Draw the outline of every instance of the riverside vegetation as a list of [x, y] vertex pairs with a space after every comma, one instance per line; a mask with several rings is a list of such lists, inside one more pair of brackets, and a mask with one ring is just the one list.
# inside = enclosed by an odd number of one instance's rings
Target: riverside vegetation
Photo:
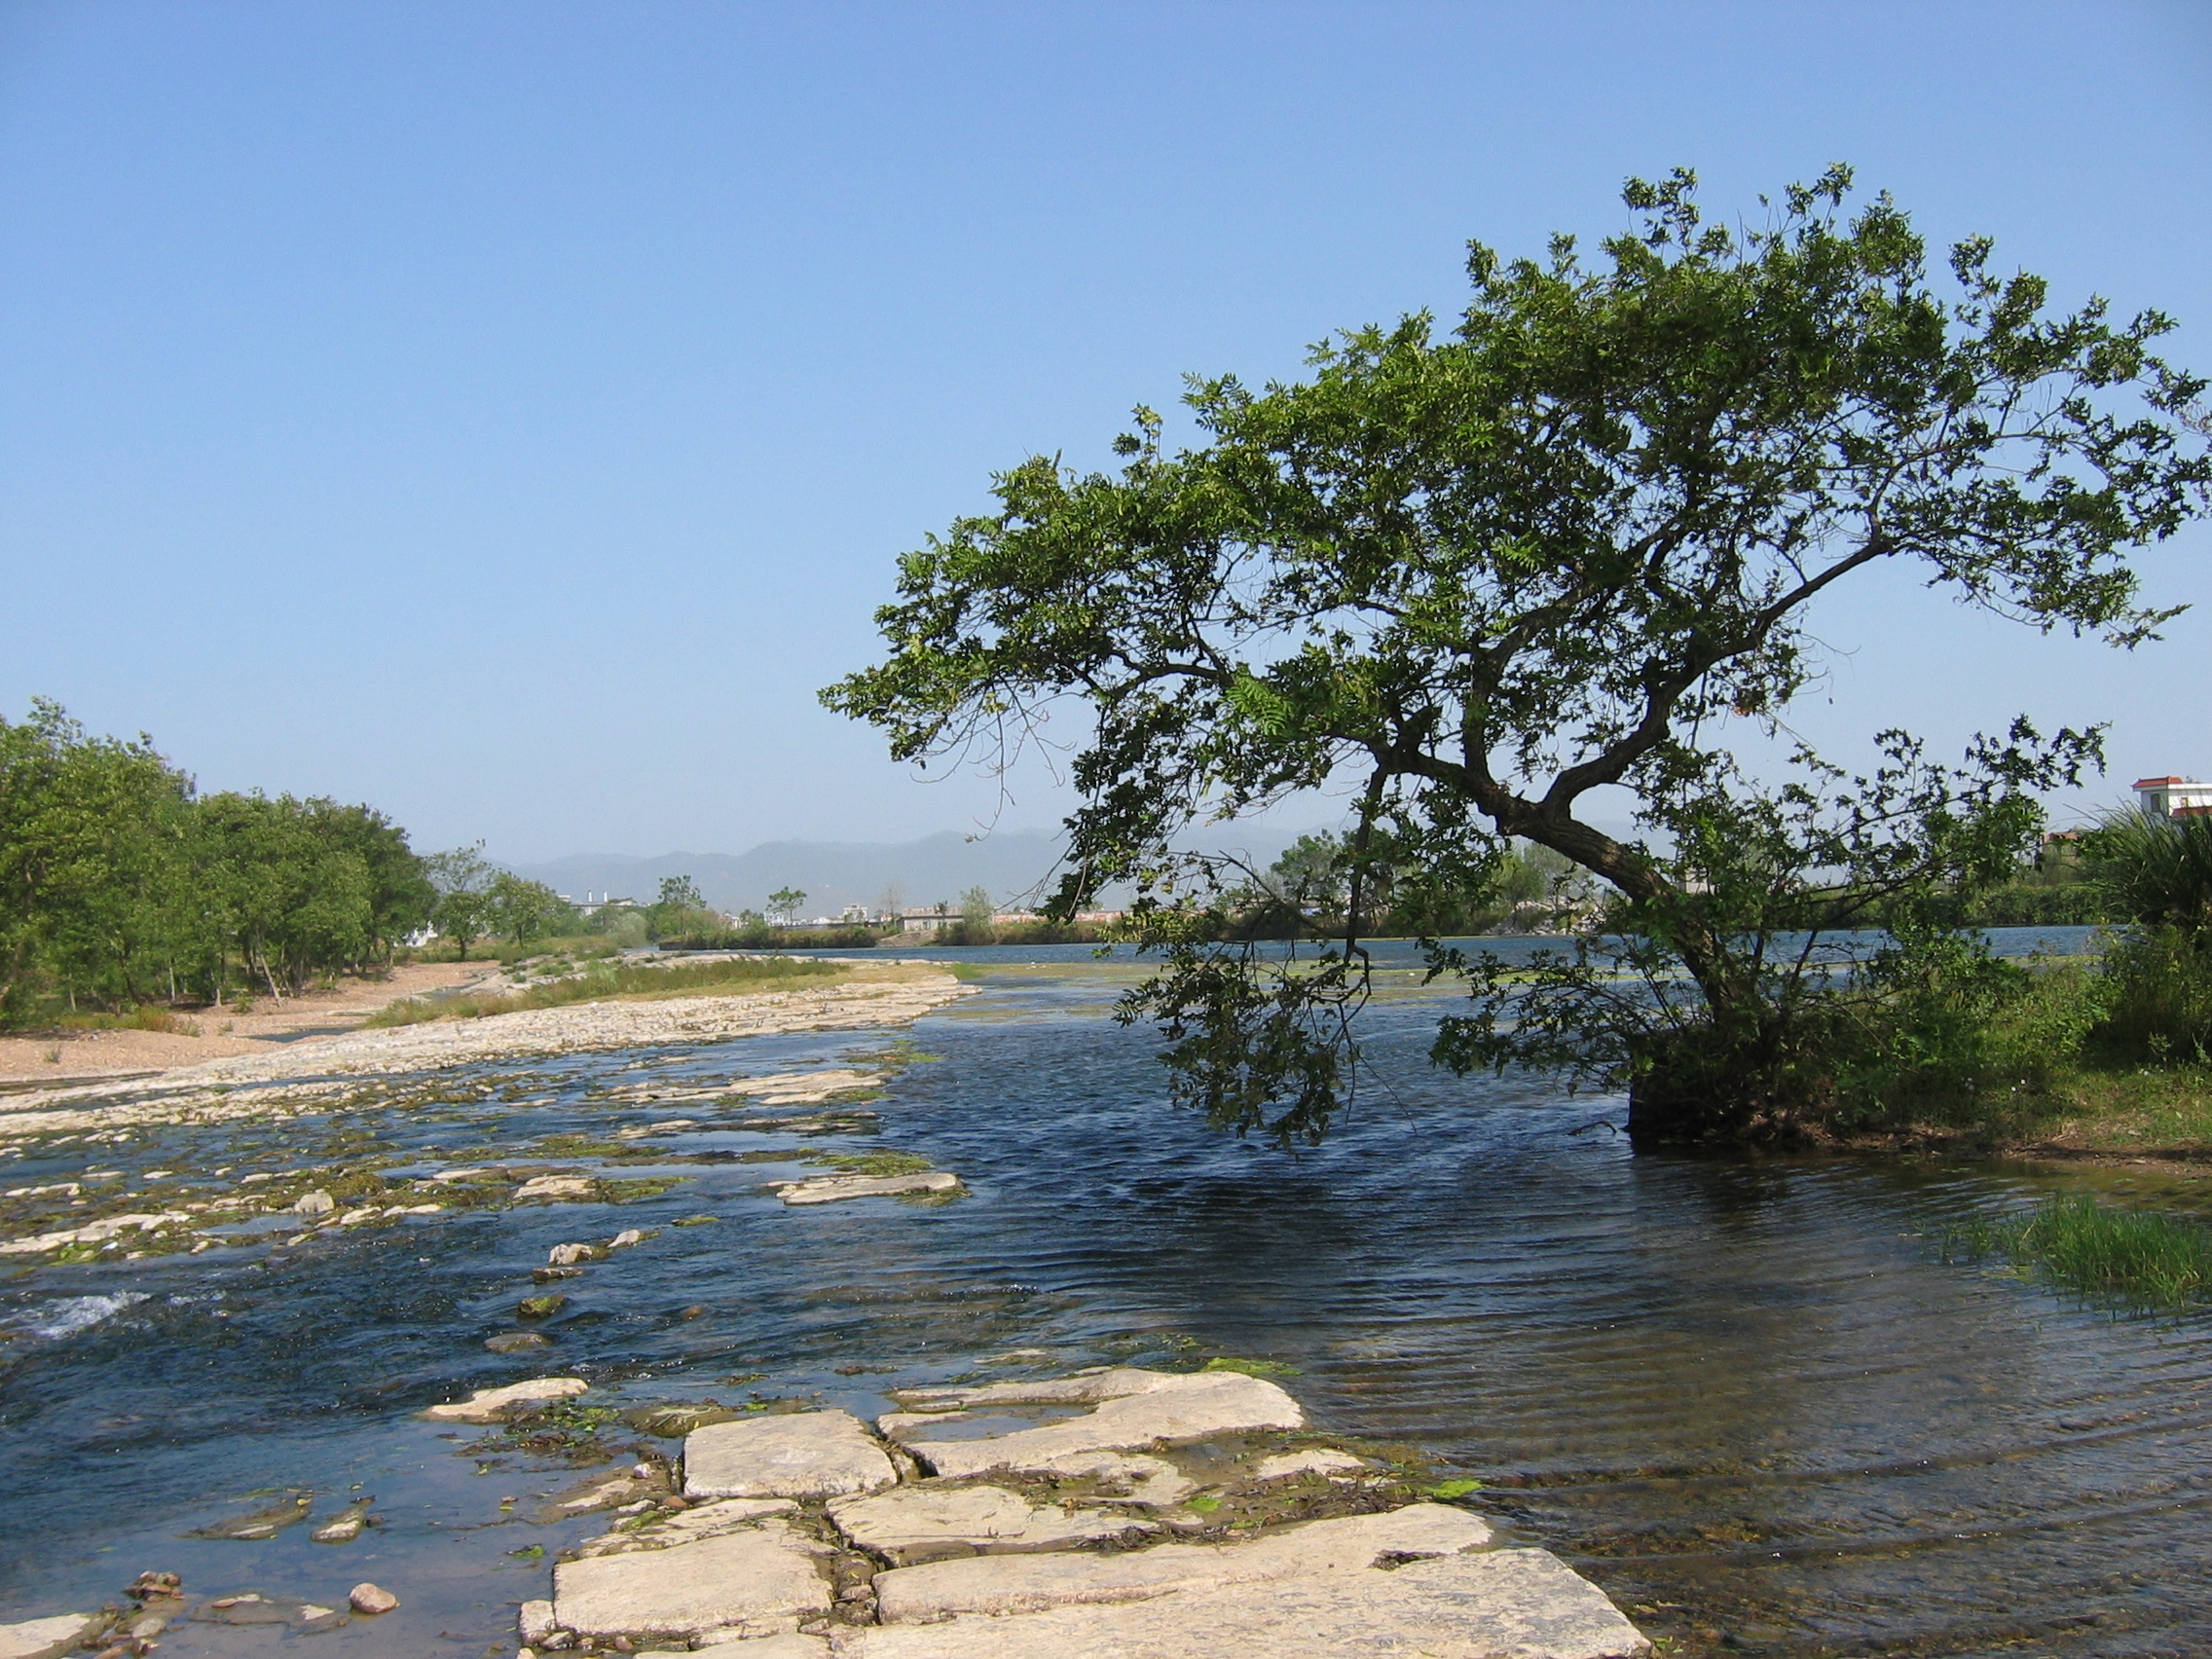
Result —
[[[1885, 195], [1847, 208], [1850, 168], [1766, 200], [1742, 233], [1705, 220], [1688, 171], [1625, 189], [1634, 223], [1587, 262], [1570, 236], [1514, 261], [1470, 244], [1471, 299], [1450, 339], [1422, 313], [1315, 347], [1309, 379], [1253, 388], [1233, 376], [1193, 377], [1185, 402], [1203, 441], [1171, 451], [1151, 409], [1115, 441], [1119, 471], [1081, 473], [1041, 453], [995, 477], [993, 511], [963, 518], [900, 562], [896, 601], [878, 610], [884, 657], [822, 692], [828, 706], [883, 727], [895, 757], [1011, 764], [1061, 699], [1079, 704], [1066, 875], [1049, 913], [1066, 919], [1107, 882], [1135, 883], [1137, 931], [1166, 964], [1122, 1010], [1162, 1028], [1177, 1097], [1225, 1127], [1291, 1142], [1327, 1134], [1361, 1069], [1355, 1018], [1372, 986], [1361, 932], [1385, 881], [1397, 903], [1481, 888], [1528, 842], [1585, 871], [1600, 895], [1586, 934], [1539, 967], [1437, 945], [1430, 966], [1469, 1000], [1440, 1021], [1430, 1057], [1456, 1073], [1530, 1068], [1627, 1089], [1638, 1142], [1781, 1143], [1833, 1133], [1866, 1112], [1870, 1080], [1990, 1098], [2006, 1029], [2046, 1017], [2119, 1036], [2125, 1019], [2046, 985], [2039, 999], [1957, 923], [2018, 877], [2045, 828], [2039, 797], [2101, 765], [2101, 732], [2009, 723], [1945, 764], [1905, 731], [1874, 733], [1862, 769], [1841, 767], [1796, 739], [1789, 709], [1823, 675], [1816, 607], [1833, 586], [1916, 571], [1936, 593], [2029, 625], [2140, 646], [2173, 611], [2143, 603], [2132, 559], [2205, 516], [2212, 476], [2204, 380], [2157, 355], [2169, 317], [2054, 310], [2042, 277], [2000, 274], [1986, 237], [1956, 243], [1939, 277], [1907, 216]], [[1336, 949], [1297, 961], [1221, 941], [1236, 871], [1182, 850], [1198, 827], [1330, 786], [1353, 796], [1346, 927]], [[1601, 787], [1634, 795], [1636, 830], [1609, 834], [1584, 813]], [[1753, 741], [1785, 756], [1763, 777], [1737, 763]]]

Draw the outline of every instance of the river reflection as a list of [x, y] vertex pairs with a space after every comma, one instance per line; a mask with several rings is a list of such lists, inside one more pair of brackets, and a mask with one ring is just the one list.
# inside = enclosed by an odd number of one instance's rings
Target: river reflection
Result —
[[[1420, 1058], [1435, 1003], [1403, 997], [1370, 1011], [1378, 1082], [1326, 1147], [1290, 1154], [1222, 1138], [1167, 1109], [1149, 1036], [1104, 1018], [1102, 989], [1069, 969], [1017, 968], [914, 1037], [941, 1059], [910, 1066], [889, 1088], [882, 1138], [962, 1173], [974, 1196], [939, 1210], [877, 1202], [788, 1211], [757, 1191], [773, 1166], [691, 1165], [686, 1185], [639, 1204], [505, 1210], [265, 1252], [40, 1271], [6, 1286], [0, 1424], [0, 1600], [23, 1616], [112, 1595], [141, 1567], [179, 1568], [199, 1593], [249, 1587], [314, 1596], [373, 1575], [409, 1602], [401, 1613], [313, 1640], [381, 1655], [511, 1641], [512, 1603], [543, 1592], [544, 1563], [510, 1552], [578, 1534], [502, 1518], [498, 1501], [566, 1479], [455, 1454], [411, 1413], [433, 1397], [559, 1368], [636, 1398], [801, 1393], [873, 1413], [885, 1388], [1011, 1364], [1165, 1363], [1232, 1353], [1297, 1366], [1289, 1384], [1326, 1426], [1414, 1448], [1487, 1484], [1478, 1500], [1522, 1537], [1560, 1551], [1686, 1653], [2114, 1655], [2212, 1653], [2204, 1520], [2212, 1363], [2202, 1325], [2111, 1319], [2003, 1273], [1942, 1262], [1933, 1235], [1963, 1209], [2090, 1177], [1937, 1161], [1632, 1157], [1617, 1130], [1621, 1104], [1520, 1080], [1440, 1078]], [[393, 1148], [488, 1145], [664, 1116], [601, 1097], [633, 1055], [538, 1067], [525, 1102], [387, 1112], [359, 1124]], [[309, 1544], [301, 1528], [260, 1545], [179, 1538], [254, 1489], [313, 1490], [326, 1510], [359, 1485], [379, 1496], [384, 1528], [346, 1552]], [[502, 1358], [484, 1351], [552, 1242], [659, 1225], [661, 1235], [573, 1282], [549, 1353]], [[657, 1057], [675, 1073], [713, 1076], [820, 1064], [882, 1037], [776, 1038]], [[211, 1167], [249, 1131], [183, 1128], [115, 1151], [113, 1167]], [[191, 1627], [165, 1639], [165, 1658], [243, 1648]], [[708, 1131], [668, 1143], [693, 1150], [793, 1142]]]

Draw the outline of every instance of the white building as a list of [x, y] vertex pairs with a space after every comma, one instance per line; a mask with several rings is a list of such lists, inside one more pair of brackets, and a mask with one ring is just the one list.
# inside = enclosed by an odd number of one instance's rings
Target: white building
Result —
[[2212, 785], [2177, 777], [2142, 778], [2134, 784], [2142, 810], [2160, 816], [2212, 814]]

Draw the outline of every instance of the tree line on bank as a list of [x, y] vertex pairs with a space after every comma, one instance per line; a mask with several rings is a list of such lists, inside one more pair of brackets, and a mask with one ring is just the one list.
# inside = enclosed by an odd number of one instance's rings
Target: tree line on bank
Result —
[[228, 792], [203, 794], [145, 738], [92, 737], [57, 704], [39, 699], [19, 723], [0, 718], [0, 1025], [18, 1026], [73, 1014], [295, 993], [321, 977], [378, 968], [424, 928], [451, 929], [463, 948], [485, 936], [518, 940], [581, 929], [576, 913], [541, 885], [491, 868], [474, 850], [419, 856], [404, 830], [368, 805]]

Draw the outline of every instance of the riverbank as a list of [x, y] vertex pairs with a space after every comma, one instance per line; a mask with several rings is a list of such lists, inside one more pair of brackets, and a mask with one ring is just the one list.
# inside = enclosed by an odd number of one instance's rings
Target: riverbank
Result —
[[360, 1080], [424, 1073], [491, 1061], [721, 1043], [739, 1038], [903, 1025], [973, 990], [928, 964], [888, 963], [856, 968], [827, 985], [728, 996], [682, 993], [663, 999], [586, 1003], [351, 1032], [172, 1069], [155, 1078], [131, 1078], [0, 1095], [0, 1141], [44, 1133], [98, 1131], [163, 1124], [208, 1123], [329, 1104]]
[[347, 977], [332, 986], [277, 1001], [264, 997], [241, 1009], [225, 1006], [177, 1013], [169, 1030], [63, 1028], [0, 1036], [0, 1089], [128, 1073], [160, 1073], [215, 1059], [261, 1052], [316, 1036], [338, 1035], [357, 1028], [372, 1015], [396, 1000], [461, 993], [503, 982], [498, 962], [475, 961], [463, 963], [403, 963], [385, 976]]

